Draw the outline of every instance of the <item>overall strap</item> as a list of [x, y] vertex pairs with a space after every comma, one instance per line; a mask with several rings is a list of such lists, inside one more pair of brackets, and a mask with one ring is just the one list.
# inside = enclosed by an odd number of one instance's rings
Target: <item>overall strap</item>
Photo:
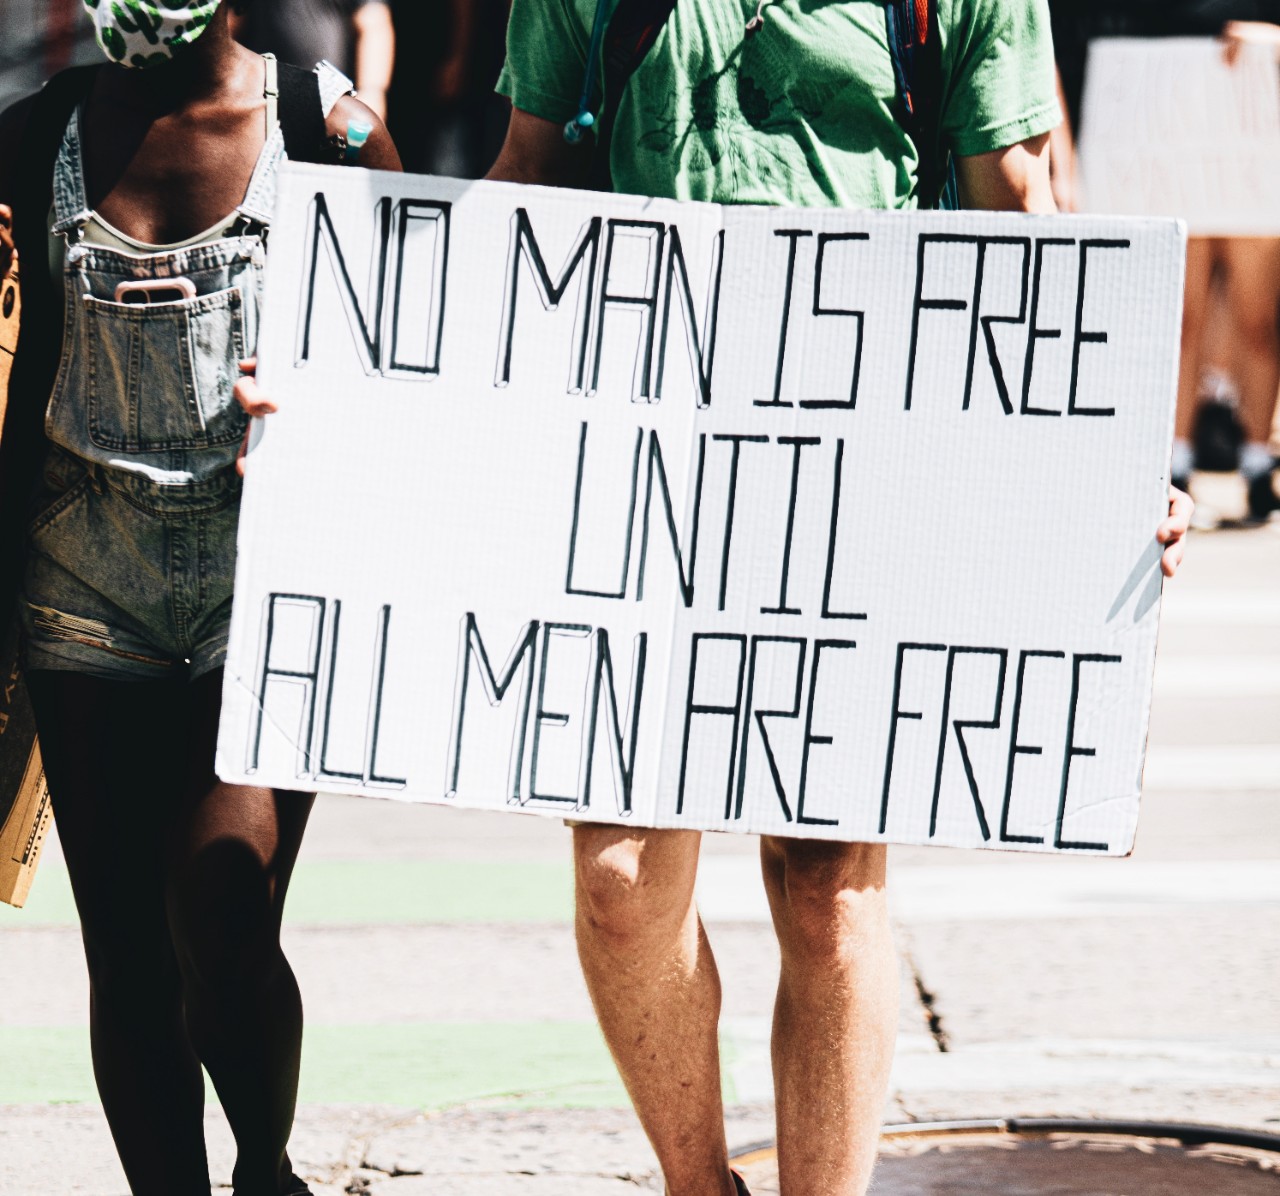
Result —
[[81, 123], [82, 108], [78, 106], [71, 111], [56, 157], [52, 181], [53, 197], [53, 217], [52, 232], [58, 236], [75, 235], [70, 239], [78, 239], [83, 228], [92, 216], [86, 190]]
[[264, 94], [266, 122], [266, 140], [258, 158], [244, 197], [236, 210], [248, 223], [248, 227], [270, 225], [275, 193], [275, 176], [283, 150], [280, 120], [279, 62], [273, 54], [264, 53]]
[[55, 212], [55, 231], [61, 232], [82, 221], [88, 213], [82, 156], [78, 150], [78, 137], [73, 137], [76, 152], [66, 156], [67, 178], [56, 177], [56, 170], [68, 132], [76, 122], [77, 111], [89, 93], [100, 67], [95, 65], [67, 70], [53, 77], [38, 95], [31, 110], [19, 151], [20, 168], [15, 203], [15, 232], [19, 231], [16, 212], [30, 202], [40, 214], [37, 233], [42, 240], [47, 232], [45, 217], [52, 207]]
[[267, 138], [244, 198], [237, 210], [252, 226], [269, 227], [272, 219], [276, 194], [276, 179], [282, 156], [297, 162], [333, 162], [333, 149], [328, 143], [322, 89], [317, 72], [303, 70], [278, 61], [274, 55], [264, 54], [265, 73], [264, 90], [267, 118]]
[[951, 152], [943, 143], [941, 124], [943, 100], [943, 66], [936, 0], [885, 0], [889, 48], [898, 89], [902, 123], [916, 147], [918, 156], [918, 194], [920, 209], [958, 206]]
[[266, 104], [266, 134], [269, 139], [276, 127], [279, 119], [279, 64], [275, 55], [268, 52], [262, 55], [265, 68], [264, 96]]
[[610, 159], [612, 135], [623, 93], [628, 83], [651, 49], [676, 8], [677, 0], [620, 0], [607, 26], [603, 41], [604, 105], [596, 124], [596, 141], [591, 168], [591, 187], [603, 191], [612, 190]]

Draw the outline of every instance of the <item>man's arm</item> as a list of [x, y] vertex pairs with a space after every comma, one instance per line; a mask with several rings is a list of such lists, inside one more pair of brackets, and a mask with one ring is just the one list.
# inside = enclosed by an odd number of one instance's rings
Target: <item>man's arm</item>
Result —
[[1049, 135], [1045, 134], [1005, 148], [971, 156], [956, 156], [956, 168], [962, 206], [971, 209], [1049, 214], [1057, 212], [1050, 179]]
[[563, 125], [577, 114], [589, 46], [590, 28], [581, 19], [576, 5], [565, 0], [512, 0], [507, 32], [507, 56], [496, 90], [512, 102], [512, 114], [506, 137], [497, 161], [486, 176], [490, 180], [573, 188], [586, 187], [595, 140], [587, 135], [576, 147], [564, 141]]
[[566, 143], [562, 125], [514, 108], [506, 137], [497, 160], [486, 176], [488, 180], [573, 188], [580, 188], [586, 185], [591, 151], [586, 143], [575, 146]]
[[381, 0], [374, 0], [359, 7], [352, 18], [355, 32], [355, 82], [360, 99], [384, 121], [387, 114], [387, 92], [391, 83], [395, 59], [395, 36], [390, 7]]
[[1060, 71], [1055, 66], [1055, 83], [1059, 102], [1063, 115], [1062, 123], [1050, 133], [1050, 176], [1055, 201], [1060, 212], [1074, 212], [1077, 207], [1077, 158], [1074, 131]]

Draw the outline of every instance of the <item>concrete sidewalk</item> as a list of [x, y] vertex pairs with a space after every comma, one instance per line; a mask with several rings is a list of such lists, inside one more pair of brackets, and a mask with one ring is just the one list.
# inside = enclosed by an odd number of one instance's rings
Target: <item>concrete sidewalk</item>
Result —
[[[895, 849], [892, 887], [902, 966], [900, 1035], [889, 1121], [1026, 1116], [1071, 1116], [1216, 1122], [1280, 1132], [1280, 537], [1274, 529], [1197, 538], [1185, 574], [1167, 595], [1140, 849], [1129, 862]], [[596, 1196], [660, 1188], [652, 1155], [634, 1122], [594, 1023], [573, 952], [567, 835], [557, 822], [326, 798], [318, 805], [290, 901], [286, 941], [308, 1004], [308, 1031], [294, 1161], [320, 1194]], [[88, 1059], [83, 963], [65, 879], [55, 849], [47, 859], [27, 911], [0, 910], [0, 967], [10, 990], [0, 1014], [0, 1194], [122, 1196], [126, 1191], [94, 1093]], [[724, 1081], [734, 1148], [772, 1138], [767, 1039], [777, 960], [752, 841], [709, 836], [699, 896], [724, 977]], [[208, 1126], [214, 1178], [225, 1185], [233, 1156], [227, 1128], [213, 1105]]]

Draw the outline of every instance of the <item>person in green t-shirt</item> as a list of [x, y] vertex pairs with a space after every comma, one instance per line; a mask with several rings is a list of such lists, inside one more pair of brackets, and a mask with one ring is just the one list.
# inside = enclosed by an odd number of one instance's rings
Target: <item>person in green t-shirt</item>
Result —
[[[756, 0], [681, 0], [623, 91], [612, 134], [609, 168], [615, 191], [723, 203], [891, 208], [917, 207], [919, 155], [901, 120], [884, 0], [776, 0], [759, 6], [764, 24], [748, 32]], [[885, 846], [763, 837], [761, 842], [763, 873], [782, 953], [773, 1045], [780, 1183], [783, 1196], [859, 1196], [869, 1184], [891, 1063], [898, 1007], [898, 971], [885, 904]], [[717, 1037], [721, 982], [693, 900], [700, 836], [695, 832], [579, 824], [574, 830], [579, 956], [602, 1028], [662, 1168], [669, 1196], [733, 1196], [747, 1189], [728, 1169]], [[1047, 0], [937, 0], [941, 69], [940, 132], [954, 159], [961, 204], [971, 208], [1052, 213], [1047, 134], [1060, 122]], [[592, 139], [570, 145], [563, 128], [578, 113], [597, 0], [514, 0], [508, 33], [508, 58], [497, 89], [514, 103], [507, 140], [489, 179], [582, 187], [591, 175]], [[1181, 557], [1190, 501], [1178, 494], [1157, 536], [1167, 545], [1163, 567], [1171, 575]]]
[[[883, 0], [768, 3], [759, 34], [748, 35], [744, 27], [756, 4], [696, 0], [678, 5], [624, 91], [613, 134], [611, 164], [616, 192], [725, 203], [886, 208], [914, 207], [917, 152], [901, 120]], [[1054, 62], [1046, 0], [939, 0], [938, 9], [942, 64], [941, 131], [953, 153], [967, 158], [1007, 150], [1049, 133], [1061, 120], [1054, 83]], [[597, 0], [514, 0], [509, 27], [507, 62], [497, 87], [520, 112], [559, 127], [576, 114]], [[1036, 141], [1016, 155], [1034, 160], [1043, 150]], [[1033, 197], [1031, 210], [1050, 210], [1048, 194]], [[1030, 187], [1038, 177], [1028, 161], [1023, 180]]]

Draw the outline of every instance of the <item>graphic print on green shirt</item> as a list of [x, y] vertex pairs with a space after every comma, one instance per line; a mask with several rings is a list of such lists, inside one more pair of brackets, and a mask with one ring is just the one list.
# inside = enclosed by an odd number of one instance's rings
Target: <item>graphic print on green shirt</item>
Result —
[[[672, 198], [729, 203], [887, 208], [915, 207], [917, 152], [901, 123], [883, 0], [770, 0], [761, 31], [748, 35], [746, 25], [756, 8], [754, 0], [682, 0], [623, 94], [612, 142], [611, 164], [615, 191]], [[953, 152], [967, 156], [1000, 149], [1049, 131], [1059, 122], [1047, 0], [938, 0], [943, 67], [941, 129]], [[508, 58], [497, 88], [523, 111], [560, 124], [575, 116], [596, 0], [514, 0], [508, 32]]]

